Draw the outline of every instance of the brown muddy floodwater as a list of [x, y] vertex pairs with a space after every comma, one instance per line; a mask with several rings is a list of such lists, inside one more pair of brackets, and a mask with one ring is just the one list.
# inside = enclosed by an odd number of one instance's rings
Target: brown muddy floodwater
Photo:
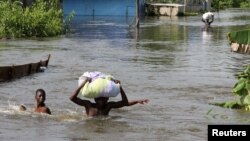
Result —
[[[211, 102], [221, 102], [234, 99], [231, 90], [236, 81], [235, 74], [242, 70], [243, 66], [250, 64], [250, 56], [231, 52], [226, 36], [228, 32], [237, 29], [249, 28], [250, 19], [249, 10], [239, 10], [235, 9], [215, 13], [215, 19], [211, 31], [207, 32], [201, 30], [203, 26], [199, 16], [191, 17], [146, 17], [142, 22], [139, 31], [127, 27], [131, 20], [130, 18], [112, 17], [77, 17], [72, 27], [74, 33], [61, 37], [35, 40], [31, 39], [4, 40], [0, 41], [0, 66], [33, 62], [46, 58], [47, 54], [51, 54], [51, 60], [47, 69], [44, 73], [39, 73], [10, 82], [0, 84], [0, 141], [83, 141], [87, 140], [92, 141], [174, 141], [196, 141], [207, 140], [207, 124], [250, 124], [250, 112], [220, 108], [209, 104]], [[70, 93], [77, 87], [78, 78], [84, 71], [99, 71], [111, 74], [120, 79], [129, 99], [149, 98], [151, 103], [144, 105], [137, 105], [111, 110], [109, 117], [89, 118], [84, 117], [84, 108], [76, 105], [69, 100]], [[47, 94], [46, 102], [52, 112], [51, 116], [33, 113], [34, 97], [35, 91], [38, 87], [46, 90]], [[18, 112], [17, 106], [24, 103], [28, 108], [28, 112]], [[110, 99], [119, 100], [120, 96]]]

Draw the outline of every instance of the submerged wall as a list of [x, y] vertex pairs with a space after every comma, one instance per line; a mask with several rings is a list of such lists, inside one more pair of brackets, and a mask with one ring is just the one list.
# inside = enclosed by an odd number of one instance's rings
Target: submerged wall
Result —
[[[64, 14], [68, 14], [69, 13], [73, 10], [75, 11], [76, 15], [93, 16], [135, 16], [136, 14], [136, 0], [73, 0], [75, 1], [69, 0], [63, 0], [63, 6]], [[144, 4], [145, 0], [140, 0], [140, 14], [143, 15], [144, 15]]]

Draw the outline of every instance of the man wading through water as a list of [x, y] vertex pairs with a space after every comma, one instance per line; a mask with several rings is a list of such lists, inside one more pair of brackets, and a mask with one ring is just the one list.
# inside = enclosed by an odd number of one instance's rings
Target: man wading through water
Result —
[[[120, 91], [122, 100], [121, 101], [113, 102], [115, 101], [108, 102], [109, 98], [107, 97], [102, 97], [94, 98], [95, 102], [95, 103], [90, 102], [92, 101], [81, 99], [77, 97], [80, 91], [84, 86], [87, 82], [91, 82], [91, 78], [88, 78], [71, 94], [70, 99], [70, 100], [78, 105], [83, 106], [84, 106], [86, 111], [86, 115], [90, 117], [101, 115], [108, 115], [111, 109], [114, 108], [121, 108], [125, 106], [130, 106], [140, 103], [138, 104], [143, 104], [148, 103], [149, 100], [147, 99], [136, 100], [128, 101], [127, 97], [121, 86], [120, 87]], [[118, 82], [120, 85], [120, 81], [118, 80], [110, 80], [113, 81], [117, 84]]]

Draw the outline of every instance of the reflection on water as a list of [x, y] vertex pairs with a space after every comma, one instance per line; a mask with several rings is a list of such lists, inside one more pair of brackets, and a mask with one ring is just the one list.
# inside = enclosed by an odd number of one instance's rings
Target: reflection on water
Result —
[[[16, 40], [1, 40], [0, 45], [0, 64], [5, 65], [32, 62], [46, 58], [47, 54], [51, 53], [51, 60], [45, 72], [35, 74], [7, 83], [0, 83], [0, 140], [37, 140], [66, 141], [97, 140], [122, 140], [126, 141], [143, 140], [153, 140], [162, 141], [169, 140], [180, 141], [207, 140], [207, 124], [226, 123], [249, 123], [249, 113], [244, 111], [225, 109], [208, 104], [212, 102], [219, 102], [233, 99], [231, 92], [232, 87], [236, 81], [234, 74], [240, 71], [242, 67], [250, 63], [249, 55], [238, 54], [231, 52], [228, 41], [226, 37], [227, 33], [233, 30], [249, 27], [249, 10], [236, 10], [232, 9], [215, 13], [215, 20], [210, 30], [204, 31], [200, 16], [188, 17], [145, 17], [142, 21], [139, 31], [128, 26], [133, 22], [133, 17], [124, 18], [118, 17], [77, 17], [73, 25], [73, 33], [60, 37], [44, 39]], [[129, 99], [149, 98], [151, 103], [144, 105], [136, 105], [119, 109], [113, 109], [108, 117], [88, 118], [84, 114], [85, 109], [76, 105], [69, 100], [69, 96], [77, 86], [78, 77], [85, 71], [99, 71], [111, 74], [120, 79]], [[52, 115], [41, 115], [33, 112], [35, 90], [39, 88], [45, 89], [47, 96], [46, 103], [52, 111]], [[18, 111], [18, 105], [25, 104], [29, 111], [23, 112]], [[116, 101], [122, 99], [118, 96], [109, 100]]]

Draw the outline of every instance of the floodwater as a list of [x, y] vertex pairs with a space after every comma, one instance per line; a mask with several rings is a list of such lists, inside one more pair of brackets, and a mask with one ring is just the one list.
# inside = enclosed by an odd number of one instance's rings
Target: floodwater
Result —
[[[49, 53], [51, 57], [48, 68], [42, 73], [38, 73], [10, 82], [0, 84], [0, 141], [25, 141], [29, 140], [44, 141], [83, 141], [87, 140], [94, 141], [109, 141], [113, 140], [126, 141], [190, 141], [207, 140], [207, 124], [250, 124], [250, 113], [240, 110], [225, 109], [208, 104], [212, 102], [222, 102], [234, 99], [231, 90], [236, 81], [235, 74], [242, 70], [245, 65], [250, 64], [250, 56], [231, 52], [226, 36], [228, 32], [238, 29], [249, 28], [250, 19], [249, 10], [242, 10], [233, 9], [215, 13], [215, 20], [210, 31], [202, 31], [203, 24], [200, 20], [201, 16], [187, 17], [147, 17], [143, 19], [139, 31], [128, 27], [132, 22], [132, 18], [110, 17], [78, 17], [72, 27], [72, 34], [55, 38], [20, 40], [0, 40], [0, 65], [19, 64], [38, 61], [46, 58]], [[120, 80], [129, 99], [136, 99], [147, 98], [151, 101], [145, 105], [136, 105], [119, 109], [113, 109], [108, 117], [86, 118], [84, 108], [76, 105], [68, 99], [77, 86], [78, 77], [86, 71], [99, 71], [111, 74]], [[35, 89], [42, 88], [48, 93], [46, 103], [52, 111], [52, 116], [33, 113]], [[29, 109], [25, 112], [19, 112], [17, 106], [21, 104], [25, 104]], [[109, 99], [115, 101], [120, 100], [120, 96]]]

